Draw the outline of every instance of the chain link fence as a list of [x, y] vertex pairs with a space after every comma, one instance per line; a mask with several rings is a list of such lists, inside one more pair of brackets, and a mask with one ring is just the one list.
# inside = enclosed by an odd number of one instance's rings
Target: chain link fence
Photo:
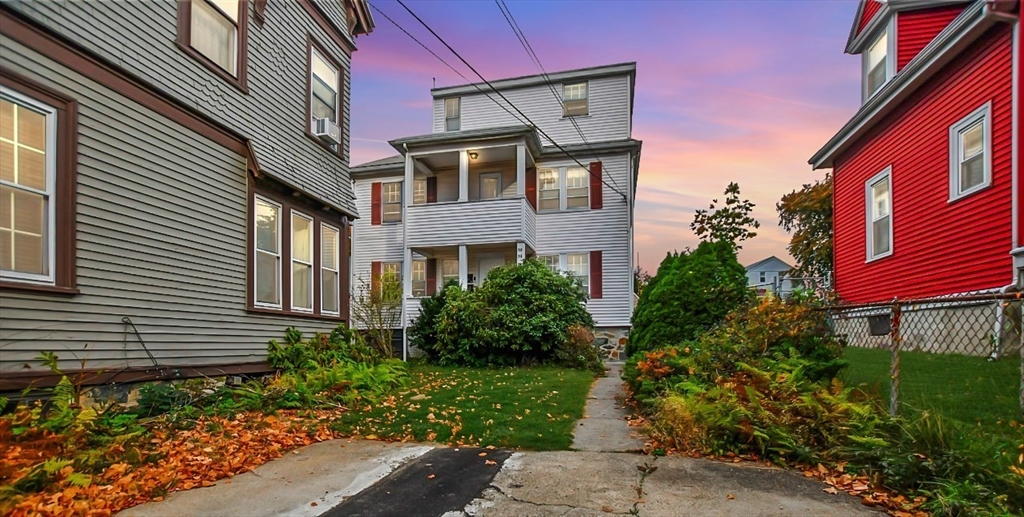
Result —
[[911, 411], [938, 412], [949, 418], [984, 426], [1000, 426], [1022, 421], [1024, 413], [1024, 349], [1022, 342], [1022, 300], [1020, 293], [1001, 293], [952, 296], [924, 299], [898, 299], [887, 303], [829, 306], [827, 310], [830, 329], [845, 345], [844, 355], [848, 362], [846, 385], [857, 386], [884, 401], [893, 415]]

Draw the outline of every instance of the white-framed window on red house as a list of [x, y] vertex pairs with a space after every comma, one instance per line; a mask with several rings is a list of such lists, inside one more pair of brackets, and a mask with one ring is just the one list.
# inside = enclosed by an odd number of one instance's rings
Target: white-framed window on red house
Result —
[[875, 36], [873, 41], [862, 53], [862, 63], [863, 85], [862, 97], [865, 102], [881, 89], [895, 74], [895, 41], [894, 26], [891, 21]]
[[893, 250], [892, 180], [891, 182], [892, 169], [891, 165], [866, 182], [867, 256], [867, 262], [891, 255]]
[[991, 185], [992, 178], [991, 123], [991, 103], [989, 102], [974, 111], [950, 127], [950, 194], [949, 201], [952, 202], [980, 191]]

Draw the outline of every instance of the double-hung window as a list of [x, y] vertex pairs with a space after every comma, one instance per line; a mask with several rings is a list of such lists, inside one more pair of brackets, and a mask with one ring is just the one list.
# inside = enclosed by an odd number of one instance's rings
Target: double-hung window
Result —
[[540, 262], [546, 266], [552, 271], [556, 273], [560, 273], [560, 266], [559, 255], [547, 255], [543, 256], [538, 256], [537, 258]]
[[588, 98], [588, 82], [585, 82], [570, 84], [563, 84], [563, 116], [570, 116], [587, 115], [589, 111]]
[[452, 282], [459, 282], [459, 263], [457, 259], [442, 259], [442, 288]]
[[291, 308], [296, 311], [303, 312], [313, 312], [313, 219], [293, 210], [291, 216]]
[[321, 222], [321, 251], [320, 265], [321, 269], [321, 312], [330, 315], [339, 315], [340, 307], [339, 279], [340, 269], [340, 234], [339, 229]]
[[458, 97], [444, 99], [445, 121], [445, 131], [459, 131], [461, 127], [461, 99]]
[[246, 91], [247, 43], [247, 24], [248, 4], [247, 0], [178, 0], [178, 32], [176, 40], [180, 48], [224, 80]]
[[0, 278], [49, 284], [54, 282], [55, 253], [54, 245], [56, 202], [55, 196], [56, 174], [56, 109], [4, 88], [0, 93]]
[[281, 226], [280, 222], [281, 206], [257, 195], [255, 203], [255, 258], [254, 262], [255, 272], [255, 284], [254, 293], [256, 306], [276, 308], [281, 308]]
[[566, 254], [566, 272], [574, 278], [580, 281], [584, 292], [589, 293], [589, 253], [583, 253], [579, 254]]
[[403, 182], [382, 183], [383, 221], [401, 221], [402, 217], [402, 190]]
[[866, 183], [867, 219], [867, 261], [891, 255], [893, 248], [892, 192], [891, 167], [876, 175]]
[[427, 260], [414, 260], [412, 263], [411, 277], [412, 287], [412, 295], [415, 297], [422, 297], [427, 296]]
[[424, 204], [427, 202], [427, 179], [415, 179], [413, 183], [413, 205]]
[[568, 167], [566, 170], [566, 208], [585, 208], [589, 207], [589, 174], [588, 170], [580, 167]]
[[559, 169], [538, 169], [539, 211], [549, 211], [558, 210], [560, 206]]
[[988, 187], [991, 183], [991, 104], [987, 103], [950, 127], [950, 201], [956, 200]]
[[[326, 120], [334, 124], [340, 124], [340, 83], [341, 71], [339, 66], [314, 44], [310, 43], [309, 68], [310, 72], [309, 83], [309, 128], [311, 132], [316, 131], [319, 120]], [[332, 150], [337, 150], [337, 144], [328, 144]]]
[[864, 95], [865, 101], [878, 91], [892, 76], [894, 71], [893, 56], [890, 55], [890, 37], [887, 27], [863, 53]]
[[760, 272], [759, 275], [759, 282], [762, 283], [766, 283], [767, 279], [766, 280], [767, 277], [766, 272]]
[[382, 275], [393, 276], [400, 281], [402, 276], [402, 262], [384, 262], [381, 269]]

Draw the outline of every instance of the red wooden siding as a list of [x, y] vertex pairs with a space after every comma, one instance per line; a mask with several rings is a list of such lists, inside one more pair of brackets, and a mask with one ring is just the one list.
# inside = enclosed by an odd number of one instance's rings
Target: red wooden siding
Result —
[[427, 259], [425, 266], [426, 268], [426, 292], [428, 296], [431, 296], [437, 292], [437, 259]]
[[901, 12], [896, 15], [897, 52], [897, 70], [901, 70], [908, 63], [962, 12], [964, 8], [961, 4], [921, 10]]
[[[999, 287], [1011, 281], [1011, 155], [1011, 52], [1009, 27], [1000, 24], [981, 37], [969, 51], [958, 57], [884, 121], [856, 147], [835, 161], [835, 250], [836, 290], [849, 302], [883, 301], [895, 297], [914, 297], [940, 295]], [[990, 100], [992, 104], [992, 183], [989, 188], [949, 204], [949, 127]], [[893, 255], [866, 263], [865, 181], [891, 164], [892, 170]]]
[[531, 167], [526, 170], [526, 189], [525, 187], [526, 198], [535, 211], [537, 207], [537, 172], [535, 167]]
[[427, 178], [426, 179], [426, 203], [437, 203], [437, 176], [432, 176]]
[[1024, 181], [1021, 181], [1021, 175], [1024, 175], [1024, 114], [1024, 110], [1021, 110], [1021, 103], [1024, 103], [1024, 59], [1024, 30], [1018, 29], [1017, 33], [1018, 39], [1018, 53], [1017, 57], [1018, 73], [1018, 136], [1017, 134], [1018, 158], [1017, 168], [1018, 174], [1018, 184], [1017, 201], [1018, 199], [1017, 228], [1018, 234], [1016, 242], [1016, 246], [1024, 246], [1024, 209], [1021, 209], [1020, 203], [1024, 203]]
[[592, 162], [589, 164], [590, 176], [590, 209], [599, 209], [603, 208], [603, 188], [602, 177], [603, 171], [601, 162]]
[[603, 263], [602, 250], [590, 251], [589, 263], [590, 271], [589, 285], [590, 287], [590, 295], [592, 299], [599, 299], [603, 297]]
[[373, 261], [371, 264], [371, 292], [375, 293], [379, 290], [380, 280], [382, 273], [382, 262], [378, 261]]
[[863, 9], [861, 18], [859, 21], [857, 30], [858, 34], [864, 29], [874, 16], [881, 8], [882, 4], [877, 0], [863, 0], [866, 2]]
[[371, 225], [378, 225], [382, 224], [382, 182], [374, 182], [371, 186]]

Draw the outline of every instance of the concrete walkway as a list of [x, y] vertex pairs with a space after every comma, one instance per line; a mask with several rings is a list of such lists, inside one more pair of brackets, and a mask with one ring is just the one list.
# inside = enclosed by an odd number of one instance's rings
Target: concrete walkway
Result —
[[625, 395], [621, 375], [623, 363], [608, 363], [609, 368], [605, 375], [596, 381], [586, 402], [584, 417], [576, 423], [572, 446], [573, 450], [593, 452], [635, 452], [642, 451], [644, 444], [641, 438], [627, 423], [626, 418], [629, 413], [623, 402]]

